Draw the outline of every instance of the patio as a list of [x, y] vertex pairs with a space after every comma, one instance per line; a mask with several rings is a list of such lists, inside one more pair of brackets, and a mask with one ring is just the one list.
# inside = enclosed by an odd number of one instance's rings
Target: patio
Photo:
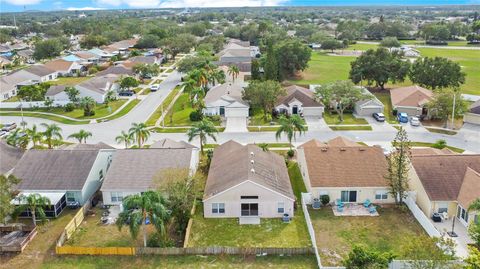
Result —
[[373, 210], [371, 209], [373, 205], [366, 207], [362, 204], [353, 204], [347, 203], [342, 206], [332, 206], [332, 208], [334, 216], [379, 216], [379, 214], [377, 210]]
[[[468, 256], [468, 250], [467, 245], [473, 243], [473, 241], [468, 234], [468, 229], [455, 218], [450, 218], [442, 222], [433, 222], [430, 218], [430, 220], [435, 227], [442, 235], [455, 241], [457, 245], [455, 251], [456, 249], [456, 255], [460, 257], [464, 258]], [[446, 233], [452, 230], [452, 219], [456, 220], [455, 221], [454, 231], [459, 237], [451, 237]]]

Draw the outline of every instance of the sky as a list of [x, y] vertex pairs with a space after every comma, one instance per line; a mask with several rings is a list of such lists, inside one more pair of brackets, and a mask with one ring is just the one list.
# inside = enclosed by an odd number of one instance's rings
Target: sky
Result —
[[480, 4], [480, 0], [341, 0], [247, 0], [0, 0], [0, 12], [16, 12], [26, 10], [42, 10], [46, 11], [57, 10], [83, 10], [106, 9], [146, 8], [152, 8], [173, 7], [177, 8], [186, 7], [232, 7], [255, 6], [298, 6], [313, 5], [317, 6], [334, 5], [421, 5], [446, 5], [469, 4]]

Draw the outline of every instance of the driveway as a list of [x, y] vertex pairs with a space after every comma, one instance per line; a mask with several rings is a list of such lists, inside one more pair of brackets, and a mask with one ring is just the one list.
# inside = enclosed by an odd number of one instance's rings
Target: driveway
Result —
[[322, 130], [326, 131], [330, 130], [330, 129], [324, 120], [320, 118], [316, 117], [304, 117], [306, 124], [308, 127], [309, 131], [322, 131]]
[[369, 123], [372, 128], [372, 131], [377, 131], [392, 132], [396, 132], [397, 130], [390, 124], [386, 121], [382, 122], [379, 122], [372, 117], [370, 116], [363, 116], [365, 117], [356, 116], [359, 118], [363, 118]]
[[247, 125], [247, 121], [246, 117], [227, 117], [226, 120], [226, 127], [224, 131], [224, 132], [229, 133], [235, 133], [248, 132]]

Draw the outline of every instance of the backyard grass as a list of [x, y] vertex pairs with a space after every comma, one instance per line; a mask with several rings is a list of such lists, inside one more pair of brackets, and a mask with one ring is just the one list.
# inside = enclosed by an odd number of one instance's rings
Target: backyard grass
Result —
[[76, 268], [80, 269], [107, 268], [138, 269], [136, 268], [149, 269], [159, 268], [172, 269], [183, 268], [187, 269], [220, 268], [238, 269], [243, 268], [253, 268], [264, 269], [268, 268], [283, 269], [291, 268], [308, 269], [312, 269], [317, 268], [316, 263], [315, 256], [275, 256], [271, 255], [267, 256], [241, 256], [229, 255], [205, 256], [201, 255], [181, 256], [158, 256], [152, 255], [139, 257], [137, 256], [130, 257], [116, 256], [112, 257], [102, 256], [53, 256], [48, 259], [39, 267], [43, 269], [53, 269]]
[[367, 125], [369, 123], [363, 118], [356, 118], [350, 113], [344, 113], [343, 116], [343, 122], [340, 121], [338, 114], [334, 114], [329, 112], [324, 112], [323, 117], [325, 121], [328, 125], [340, 125], [338, 124], [345, 125], [356, 125], [363, 124]]
[[57, 219], [51, 219], [48, 223], [37, 228], [37, 234], [34, 238], [28, 245], [22, 253], [11, 255], [0, 255], [0, 268], [39, 268], [43, 260], [54, 255], [56, 241], [59, 237], [67, 224], [75, 214], [76, 210], [65, 209]]
[[301, 205], [301, 194], [302, 192], [306, 193], [307, 192], [300, 169], [299, 168], [298, 163], [291, 161], [288, 164], [288, 172], [292, 186], [295, 196], [297, 200], [296, 202]]
[[154, 126], [157, 120], [161, 117], [162, 113], [162, 105], [164, 110], [167, 109], [168, 105], [172, 102], [174, 98], [178, 93], [181, 89], [181, 86], [176, 86], [165, 99], [163, 102], [155, 111], [146, 122], [147, 126]]
[[438, 133], [448, 135], [455, 135], [458, 133], [455, 131], [445, 130], [441, 129], [431, 128], [426, 128], [429, 132]]
[[415, 238], [421, 237], [424, 244], [434, 244], [431, 238], [425, 233], [423, 229], [410, 212], [405, 208], [379, 208], [379, 217], [334, 217], [331, 207], [323, 207], [322, 209], [316, 210], [309, 210], [318, 243], [319, 253], [322, 259], [322, 265], [327, 266], [336, 266], [341, 265], [341, 261], [349, 252], [354, 244], [362, 244], [370, 248], [380, 252], [386, 252], [390, 251], [397, 255], [396, 259], [409, 259], [402, 253], [402, 249], [411, 240]]
[[[414, 147], [433, 147], [434, 143], [422, 142], [411, 142], [411, 146]], [[460, 148], [458, 148], [451, 146], [447, 146], [445, 147], [455, 152], [459, 153], [463, 153], [465, 150]]]
[[[182, 93], [179, 97], [175, 102], [172, 108], [168, 113], [165, 118], [165, 126], [173, 127], [192, 126], [195, 122], [190, 121], [190, 113], [194, 111], [192, 107], [190, 102], [190, 98], [188, 93]], [[213, 125], [220, 126], [220, 120], [215, 121], [211, 121], [215, 124]]]
[[[189, 246], [221, 246], [244, 247], [307, 247], [311, 245], [305, 220], [302, 210], [297, 208], [295, 215], [290, 223], [283, 223], [281, 219], [262, 219], [260, 225], [238, 225], [238, 218], [218, 219], [211, 218], [209, 219], [203, 218], [203, 207], [199, 205], [193, 218], [193, 223], [190, 237]], [[289, 163], [289, 174], [293, 189], [298, 201], [300, 193], [306, 191], [300, 171], [296, 163]]]
[[101, 121], [108, 121], [119, 118], [129, 113], [141, 100], [137, 99], [133, 99], [117, 113], [108, 117], [102, 119]]
[[372, 131], [372, 127], [370, 126], [329, 126], [330, 129], [334, 131]]
[[53, 86], [54, 85], [58, 85], [73, 86], [81, 83], [82, 82], [92, 78], [92, 76], [87, 76], [83, 77], [59, 77], [55, 80], [51, 82]]
[[[90, 247], [130, 247], [134, 246], [143, 247], [143, 235], [141, 231], [136, 239], [133, 240], [129, 232], [128, 226], [124, 226], [120, 232], [115, 224], [103, 225], [100, 220], [103, 210], [93, 207], [94, 215], [87, 215], [84, 220], [74, 233], [73, 236], [64, 244], [69, 246]], [[147, 225], [147, 230], [149, 234], [153, 233], [155, 229], [151, 225]]]
[[[87, 124], [91, 121], [86, 120], [82, 121], [75, 121], [52, 115], [48, 115], [32, 112], [24, 112], [24, 117], [30, 117], [41, 118], [53, 121], [59, 122], [59, 123], [75, 125]], [[19, 117], [22, 116], [21, 112], [4, 112], [0, 111], [0, 115], [5, 117], [6, 116], [15, 116]]]

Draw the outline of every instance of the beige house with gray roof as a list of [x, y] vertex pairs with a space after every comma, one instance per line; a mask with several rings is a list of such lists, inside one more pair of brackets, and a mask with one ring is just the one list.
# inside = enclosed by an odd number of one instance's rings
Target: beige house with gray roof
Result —
[[119, 88], [119, 84], [117, 82], [120, 78], [120, 76], [113, 74], [106, 74], [108, 75], [98, 76], [83, 82], [75, 86], [75, 87], [80, 93], [81, 98], [89, 96], [93, 98], [97, 103], [103, 103], [108, 92], [111, 91], [117, 92]]
[[272, 152], [265, 152], [257, 146], [252, 144], [244, 146], [234, 141], [229, 141], [217, 147], [214, 151], [204, 192], [203, 202], [204, 218], [239, 218], [241, 224], [259, 224], [261, 218], [280, 218], [287, 214], [292, 218], [294, 214], [294, 206], [295, 198], [284, 159], [279, 155]]

